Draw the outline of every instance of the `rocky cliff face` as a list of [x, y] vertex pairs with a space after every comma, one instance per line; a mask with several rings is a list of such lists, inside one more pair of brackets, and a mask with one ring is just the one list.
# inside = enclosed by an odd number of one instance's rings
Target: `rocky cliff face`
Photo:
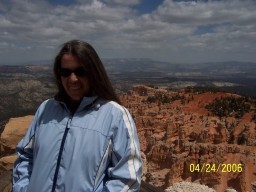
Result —
[[146, 161], [144, 172], [144, 180], [163, 189], [176, 183], [182, 181], [199, 182], [213, 188], [217, 191], [223, 191], [228, 188], [232, 188], [238, 191], [248, 191], [252, 190], [252, 184], [256, 179], [256, 171], [255, 166], [256, 160], [255, 151], [256, 138], [255, 127], [255, 108], [254, 104], [247, 112], [243, 112], [241, 117], [238, 118], [231, 114], [228, 116], [216, 116], [207, 110], [206, 106], [212, 103], [215, 99], [232, 98], [240, 98], [241, 96], [232, 94], [215, 92], [197, 93], [187, 92], [183, 90], [178, 92], [174, 92], [142, 86], [137, 86], [131, 91], [120, 98], [123, 104], [128, 107], [134, 118], [137, 126], [141, 144], [141, 149], [145, 155]]
[[33, 116], [25, 116], [27, 117], [11, 118], [9, 121], [6, 125], [5, 128], [0, 137], [0, 178], [1, 176], [0, 183], [0, 191], [4, 192], [8, 192], [11, 191], [11, 172], [15, 159], [17, 158], [15, 150], [16, 146], [20, 140], [21, 140], [25, 133], [29, 125], [32, 120]]
[[[214, 189], [219, 192], [225, 191], [228, 188], [232, 188], [238, 191], [251, 191], [256, 185], [252, 184], [256, 179], [256, 171], [255, 166], [256, 160], [255, 105], [251, 105], [250, 109], [240, 113], [239, 117], [236, 116], [237, 112], [233, 111], [227, 116], [216, 116], [206, 107], [217, 99], [232, 97], [233, 98], [239, 98], [242, 96], [226, 93], [212, 92], [200, 93], [187, 92], [184, 90], [177, 92], [173, 92], [162, 89], [156, 89], [144, 86], [137, 86], [124, 95], [120, 96], [123, 105], [127, 107], [133, 116], [137, 126], [141, 147], [144, 165], [143, 170], [143, 180], [164, 190], [175, 183], [182, 181], [200, 183]], [[16, 157], [15, 152], [15, 147], [24, 134], [33, 117], [28, 115], [27, 117], [10, 119], [0, 137], [0, 186], [3, 186], [0, 191], [6, 191], [10, 190], [10, 172], [13, 163]], [[245, 100], [246, 104], [250, 104], [250, 101]]]

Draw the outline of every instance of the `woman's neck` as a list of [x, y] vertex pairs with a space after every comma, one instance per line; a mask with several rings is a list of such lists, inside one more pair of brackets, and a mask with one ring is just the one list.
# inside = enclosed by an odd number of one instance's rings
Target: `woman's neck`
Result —
[[70, 108], [71, 113], [75, 113], [75, 112], [78, 108], [80, 104], [81, 100], [77, 101], [71, 100], [69, 106], [69, 110]]

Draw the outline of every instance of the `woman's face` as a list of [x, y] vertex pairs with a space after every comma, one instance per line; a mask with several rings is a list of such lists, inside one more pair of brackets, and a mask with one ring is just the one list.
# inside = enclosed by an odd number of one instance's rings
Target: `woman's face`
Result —
[[63, 86], [66, 92], [70, 98], [73, 102], [79, 101], [85, 96], [89, 93], [90, 87], [89, 81], [88, 74], [84, 69], [82, 64], [81, 64], [77, 58], [70, 54], [64, 54], [61, 60], [61, 71], [60, 69], [61, 81]]

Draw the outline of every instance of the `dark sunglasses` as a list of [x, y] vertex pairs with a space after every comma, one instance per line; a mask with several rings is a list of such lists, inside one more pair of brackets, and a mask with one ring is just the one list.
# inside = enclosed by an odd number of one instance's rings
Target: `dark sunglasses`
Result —
[[60, 76], [65, 77], [69, 77], [73, 72], [76, 76], [81, 77], [83, 77], [87, 75], [88, 73], [88, 71], [83, 67], [79, 67], [74, 70], [72, 70], [65, 68], [61, 68], [59, 71]]

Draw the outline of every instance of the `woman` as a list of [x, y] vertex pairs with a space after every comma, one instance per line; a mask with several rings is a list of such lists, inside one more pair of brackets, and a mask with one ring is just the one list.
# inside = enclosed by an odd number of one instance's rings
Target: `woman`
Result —
[[141, 161], [139, 143], [134, 122], [130, 114], [125, 108], [121, 106], [107, 75], [101, 61], [93, 47], [87, 43], [77, 40], [73, 40], [64, 44], [58, 55], [56, 56], [54, 64], [54, 73], [58, 90], [54, 99], [47, 100], [42, 103], [37, 111], [28, 131], [17, 147], [18, 154], [18, 158], [15, 163], [13, 171], [13, 192], [19, 192], [23, 191], [32, 192], [75, 192], [108, 191], [114, 192], [125, 191], [139, 191], [141, 179]]

